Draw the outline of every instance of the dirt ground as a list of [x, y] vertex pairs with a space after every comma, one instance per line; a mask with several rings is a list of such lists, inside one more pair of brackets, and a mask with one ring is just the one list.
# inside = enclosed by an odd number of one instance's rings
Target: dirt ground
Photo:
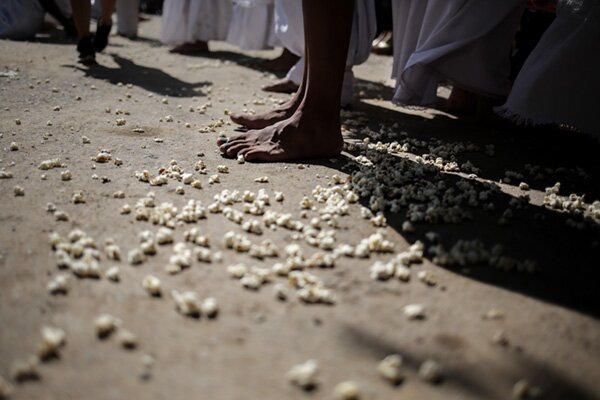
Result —
[[[332, 398], [336, 384], [350, 379], [358, 384], [365, 399], [511, 399], [515, 382], [524, 380], [542, 389], [541, 399], [600, 399], [600, 331], [598, 297], [599, 238], [598, 221], [543, 207], [544, 189], [561, 181], [561, 194], [585, 194], [586, 204], [600, 198], [599, 143], [572, 132], [546, 129], [526, 130], [469, 119], [461, 120], [433, 110], [407, 110], [389, 104], [391, 57], [373, 56], [356, 70], [358, 99], [351, 112], [344, 112], [347, 143], [357, 143], [374, 132], [382, 133], [381, 142], [389, 132], [404, 132], [401, 140], [421, 141], [424, 147], [472, 143], [480, 149], [456, 152], [459, 165], [469, 161], [478, 168], [477, 179], [459, 171], [423, 176], [449, 186], [462, 182], [497, 182], [493, 211], [474, 208], [469, 219], [456, 223], [415, 222], [416, 232], [402, 231], [407, 209], [387, 213], [387, 235], [397, 254], [419, 239], [426, 245], [426, 259], [412, 268], [411, 282], [372, 280], [369, 270], [376, 260], [389, 261], [394, 254], [373, 254], [368, 258], [337, 258], [334, 268], [310, 270], [334, 292], [335, 305], [306, 304], [298, 299], [290, 285], [288, 301], [276, 300], [272, 287], [287, 280], [278, 277], [257, 291], [246, 290], [228, 274], [227, 267], [238, 262], [267, 268], [284, 260], [284, 245], [297, 242], [308, 256], [318, 251], [286, 229], [266, 230], [262, 237], [245, 232], [222, 215], [209, 213], [206, 219], [175, 228], [176, 241], [183, 241], [183, 231], [195, 226], [211, 238], [211, 252], [223, 251], [223, 261], [209, 264], [198, 262], [176, 276], [164, 272], [174, 246], [159, 246], [158, 254], [137, 267], [126, 262], [127, 252], [139, 246], [138, 233], [144, 230], [158, 231], [158, 226], [118, 212], [125, 202], [132, 207], [151, 190], [159, 203], [170, 202], [180, 209], [192, 198], [208, 206], [222, 190], [267, 190], [271, 197], [270, 211], [288, 212], [306, 224], [320, 213], [309, 209], [307, 219], [301, 218], [300, 201], [318, 185], [327, 187], [335, 173], [345, 178], [362, 167], [354, 159], [361, 149], [331, 160], [306, 161], [302, 170], [298, 163], [242, 164], [221, 157], [214, 146], [219, 133], [232, 134], [236, 128], [225, 114], [243, 109], [266, 110], [287, 96], [269, 96], [259, 89], [275, 77], [257, 70], [257, 63], [278, 51], [242, 52], [224, 43], [210, 43], [214, 52], [208, 57], [173, 56], [158, 42], [159, 20], [141, 24], [140, 39], [132, 41], [115, 36], [94, 67], [78, 66], [74, 46], [51, 33], [29, 42], [0, 41], [0, 67], [17, 75], [0, 78], [0, 168], [14, 176], [0, 181], [0, 375], [14, 387], [13, 399], [275, 399]], [[64, 236], [77, 227], [95, 240], [102, 254], [99, 268], [120, 267], [121, 282], [71, 277], [68, 295], [50, 295], [45, 286], [59, 273], [48, 235], [54, 231]], [[429, 232], [436, 232], [447, 249], [459, 239], [479, 239], [487, 246], [500, 244], [511, 259], [536, 261], [536, 272], [505, 271], [482, 263], [454, 267], [431, 262]], [[43, 326], [56, 326], [66, 331], [66, 343], [58, 358], [39, 365], [39, 379], [16, 383], [10, 377], [13, 363], [35, 353]], [[185, 195], [176, 194], [177, 181], [155, 187], [137, 179], [134, 172], [146, 169], [153, 174], [174, 160], [189, 173], [200, 158], [207, 165], [208, 175], [195, 174], [204, 189], [185, 186]], [[221, 306], [217, 319], [185, 317], [176, 311], [170, 290], [195, 290], [201, 298], [214, 296]], [[270, 237], [280, 249], [280, 257], [261, 261], [225, 248], [222, 238], [228, 230], [246, 234], [253, 243]], [[340, 217], [335, 242], [355, 245], [379, 229], [360, 215], [361, 204], [350, 204], [349, 215]], [[95, 335], [94, 320], [104, 312], [115, 316], [140, 339], [136, 350], [122, 349], [115, 334], [102, 341]], [[290, 384], [286, 375], [292, 366], [312, 358], [319, 361], [318, 387], [309, 393]], [[379, 376], [376, 365], [384, 356], [396, 353], [402, 355], [404, 382], [394, 387]], [[430, 358], [442, 365], [443, 381], [434, 385], [419, 378], [419, 365]], [[505, 225], [498, 223], [511, 200], [526, 193], [518, 188], [521, 179], [530, 185], [530, 203], [512, 209]], [[142, 278], [151, 273], [161, 279], [164, 295], [153, 299], [142, 288]], [[393, 156], [399, 166], [418, 164], [424, 151], [414, 146]], [[124, 255], [121, 262], [108, 260], [103, 251], [105, 239], [112, 237]], [[403, 306], [416, 303], [425, 306], [425, 319], [411, 321], [404, 315]], [[104, 148], [124, 162], [119, 166], [90, 160]], [[42, 161], [58, 157], [67, 167], [45, 171], [37, 169]], [[48, 201], [69, 215], [69, 221], [59, 221], [45, 208]], [[416, 278], [419, 270], [433, 273], [438, 284], [430, 287]], [[218, 184], [207, 183], [219, 164], [230, 168]], [[150, 376], [143, 379], [143, 356], [153, 357]], [[73, 205], [72, 193], [81, 190], [87, 202]], [[273, 191], [283, 191], [284, 202], [274, 202]], [[68, 168], [73, 179], [62, 182], [60, 173]], [[507, 182], [506, 170], [523, 175]], [[25, 196], [14, 196], [13, 187], [24, 187]], [[498, 318], [484, 318], [490, 310], [500, 310]], [[570, 219], [583, 223], [582, 230], [568, 225]], [[269, 176], [268, 183], [253, 182], [259, 176]], [[119, 189], [125, 193], [123, 200], [112, 196]], [[506, 343], [498, 343], [498, 334], [506, 336]], [[197, 109], [210, 102], [202, 114]], [[537, 173], [526, 164], [539, 166]]]

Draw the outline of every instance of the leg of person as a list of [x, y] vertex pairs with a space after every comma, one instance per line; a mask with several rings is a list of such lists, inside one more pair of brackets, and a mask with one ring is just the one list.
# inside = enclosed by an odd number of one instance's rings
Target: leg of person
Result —
[[71, 0], [72, 14], [76, 29], [77, 29], [78, 37], [77, 51], [79, 52], [79, 59], [82, 64], [93, 64], [95, 61], [95, 50], [93, 44], [93, 37], [90, 33], [89, 27], [91, 16], [91, 4], [89, 0]]
[[342, 0], [331, 0], [324, 3], [316, 0], [303, 0], [307, 65], [305, 69], [306, 88], [303, 99], [297, 109], [291, 117], [261, 130], [255, 130], [236, 136], [219, 147], [224, 155], [231, 157], [241, 154], [249, 161], [277, 161], [334, 156], [342, 152], [343, 140], [341, 133], [339, 111], [342, 85], [348, 49], [354, 6], [354, 1]]
[[94, 38], [94, 46], [97, 52], [100, 52], [104, 50], [108, 44], [108, 39], [112, 26], [112, 15], [115, 9], [115, 0], [101, 0], [101, 17], [98, 23], [96, 34]]
[[[303, 67], [302, 79], [300, 86], [296, 88], [295, 94], [290, 100], [273, 110], [256, 115], [232, 114], [230, 117], [232, 121], [249, 129], [262, 129], [275, 123], [291, 117], [298, 108], [304, 97], [306, 86], [307, 76], [305, 67]], [[305, 65], [308, 65], [308, 53], [305, 56]]]
[[299, 57], [286, 48], [284, 47], [280, 55], [273, 59], [265, 61], [259, 64], [259, 68], [270, 72], [286, 72], [298, 61]]

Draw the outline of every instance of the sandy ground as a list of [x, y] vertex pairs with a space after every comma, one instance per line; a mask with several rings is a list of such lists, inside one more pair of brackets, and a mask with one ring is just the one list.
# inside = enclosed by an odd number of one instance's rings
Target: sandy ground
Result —
[[[570, 215], [541, 206], [544, 188], [560, 180], [562, 193], [586, 194], [587, 203], [600, 197], [598, 144], [574, 133], [545, 130], [527, 131], [454, 118], [437, 112], [404, 110], [389, 104], [391, 58], [373, 56], [356, 70], [359, 101], [344, 118], [350, 128], [345, 138], [351, 143], [372, 132], [404, 131], [407, 137], [429, 143], [494, 145], [494, 154], [477, 151], [459, 153], [459, 164], [469, 160], [479, 169], [477, 182], [499, 182], [508, 170], [518, 172], [531, 187], [531, 201], [503, 225], [496, 223], [512, 198], [525, 194], [516, 187], [521, 179], [499, 184], [495, 211], [473, 210], [473, 219], [455, 224], [417, 223], [415, 233], [402, 233], [405, 210], [386, 214], [389, 226], [384, 229], [398, 253], [419, 239], [431, 247], [424, 234], [437, 231], [447, 248], [458, 239], [479, 239], [490, 246], [500, 243], [511, 258], [536, 260], [538, 273], [504, 272], [486, 265], [442, 267], [427, 259], [414, 267], [411, 282], [371, 280], [369, 268], [377, 260], [388, 261], [391, 254], [373, 255], [367, 259], [340, 257], [333, 268], [313, 270], [335, 294], [336, 305], [305, 305], [292, 293], [286, 302], [275, 300], [271, 283], [256, 291], [244, 290], [225, 268], [239, 262], [268, 268], [285, 257], [261, 261], [225, 248], [221, 240], [226, 231], [243, 231], [219, 213], [175, 230], [176, 241], [183, 241], [183, 232], [194, 225], [211, 237], [211, 251], [223, 251], [224, 261], [208, 264], [197, 262], [179, 275], [168, 275], [164, 269], [173, 250], [169, 245], [138, 267], [101, 258], [101, 270], [119, 264], [122, 282], [72, 278], [68, 295], [48, 295], [45, 285], [59, 273], [47, 235], [54, 230], [64, 236], [75, 228], [83, 229], [103, 249], [106, 238], [113, 238], [124, 254], [139, 245], [138, 232], [159, 227], [118, 212], [125, 202], [133, 206], [150, 191], [155, 191], [157, 202], [170, 202], [181, 209], [190, 198], [208, 205], [221, 190], [267, 190], [272, 199], [270, 209], [300, 217], [299, 201], [318, 185], [326, 187], [333, 173], [345, 177], [357, 168], [348, 153], [338, 159], [307, 162], [303, 170], [295, 163], [241, 164], [223, 158], [214, 150], [218, 132], [232, 133], [236, 127], [228, 123], [204, 134], [198, 131], [225, 117], [226, 110], [266, 110], [284, 96], [267, 97], [259, 88], [274, 78], [255, 69], [257, 62], [277, 52], [241, 52], [223, 43], [214, 43], [211, 57], [186, 57], [170, 54], [157, 41], [159, 26], [157, 19], [141, 25], [141, 38], [134, 42], [115, 36], [106, 52], [98, 57], [99, 65], [89, 68], [77, 65], [74, 46], [50, 35], [31, 42], [0, 41], [0, 64], [4, 70], [18, 70], [15, 78], [0, 77], [0, 169], [11, 172], [14, 178], [0, 180], [0, 375], [9, 381], [12, 363], [36, 352], [42, 326], [60, 326], [68, 335], [59, 358], [39, 365], [40, 380], [14, 383], [13, 399], [188, 399], [273, 399], [332, 398], [335, 385], [349, 379], [359, 384], [364, 399], [508, 399], [516, 382], [523, 379], [542, 388], [544, 399], [600, 399], [600, 332], [598, 300], [599, 230], [592, 219], [582, 231], [566, 225]], [[137, 180], [134, 172], [146, 169], [153, 173], [173, 160], [190, 173], [199, 158], [206, 162], [209, 175], [196, 175], [205, 188], [198, 190], [185, 185], [185, 195], [175, 194], [176, 181], [157, 188]], [[170, 290], [194, 290], [202, 297], [214, 296], [221, 306], [217, 319], [188, 318], [176, 312]], [[111, 313], [140, 338], [137, 350], [122, 349], [115, 335], [102, 341], [95, 336], [94, 319], [102, 313]], [[351, 204], [349, 216], [340, 217], [336, 243], [355, 244], [378, 229], [360, 216], [360, 204]], [[308, 359], [319, 360], [318, 388], [308, 394], [287, 382], [287, 370]], [[396, 387], [377, 375], [377, 362], [390, 353], [402, 354], [404, 381]], [[317, 250], [280, 228], [260, 236], [248, 234], [253, 243], [270, 237], [282, 251], [286, 244], [299, 243], [308, 256]], [[442, 365], [444, 380], [435, 386], [418, 378], [419, 365], [429, 358]], [[142, 288], [142, 279], [150, 273], [160, 278], [165, 295], [152, 299]], [[402, 307], [412, 303], [424, 304], [426, 319], [409, 322]], [[124, 165], [94, 163], [91, 158], [105, 148]], [[60, 158], [67, 168], [41, 171], [36, 166], [49, 158]], [[59, 222], [45, 209], [48, 201], [69, 214], [69, 222]], [[435, 177], [449, 185], [467, 180], [466, 174], [440, 173]], [[154, 362], [150, 379], [141, 379], [143, 355], [152, 355]], [[219, 184], [208, 185], [208, 176], [217, 173], [217, 164], [230, 167]], [[434, 273], [438, 285], [430, 287], [417, 279], [418, 270]], [[411, 162], [424, 152], [414, 147], [395, 158]], [[82, 190], [87, 202], [73, 205], [71, 195]], [[499, 319], [482, 318], [492, 308], [503, 312]], [[503, 331], [509, 343], [501, 346], [492, 339]], [[540, 174], [529, 174], [525, 164], [542, 166]], [[60, 173], [68, 168], [73, 174], [71, 181], [61, 181]], [[273, 191], [285, 192], [283, 203], [273, 202]], [[26, 196], [14, 197], [13, 186], [23, 186]], [[212, 102], [204, 114], [188, 110]], [[267, 175], [269, 183], [255, 183], [254, 178]], [[125, 191], [125, 199], [112, 198], [117, 190]], [[91, 178], [93, 174], [111, 179], [106, 183]], [[11, 152], [9, 143], [17, 142], [20, 149]], [[117, 127], [116, 119], [124, 118], [127, 124]]]

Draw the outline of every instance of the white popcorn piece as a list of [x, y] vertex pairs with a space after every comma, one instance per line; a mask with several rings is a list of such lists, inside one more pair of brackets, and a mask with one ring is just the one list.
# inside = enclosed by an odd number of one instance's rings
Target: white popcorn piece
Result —
[[120, 209], [119, 213], [123, 215], [127, 214], [130, 214], [131, 212], [131, 206], [130, 208], [129, 204], [124, 204]]
[[61, 172], [61, 180], [63, 181], [67, 181], [71, 180], [72, 176], [71, 172], [68, 170], [66, 170]]
[[157, 253], [157, 249], [156, 244], [153, 239], [148, 241], [145, 241], [140, 244], [140, 250], [146, 255], [154, 255]]
[[145, 261], [145, 257], [143, 251], [138, 248], [137, 248], [128, 252], [128, 262], [132, 265], [137, 265], [141, 264]]
[[69, 220], [69, 216], [66, 212], [57, 210], [57, 211], [54, 212], [54, 216], [57, 221], [67, 221]]
[[116, 122], [115, 120], [117, 126], [124, 126], [126, 123], [126, 119], [122, 118], [118, 118], [117, 120], [116, 118]]
[[263, 233], [261, 225], [259, 221], [257, 220], [250, 220], [242, 224], [241, 228], [245, 231], [259, 235]]
[[40, 377], [38, 370], [39, 361], [37, 357], [32, 355], [25, 360], [18, 360], [12, 364], [10, 374], [12, 379], [16, 382], [23, 382], [29, 380], [38, 380]]
[[404, 306], [403, 311], [405, 315], [409, 320], [424, 319], [425, 317], [425, 309], [423, 305], [419, 304], [409, 304], [409, 305]]
[[125, 198], [125, 192], [120, 190], [119, 191], [115, 191], [113, 194], [113, 198], [116, 198], [121, 199]]
[[433, 360], [425, 360], [421, 365], [418, 372], [419, 377], [423, 380], [430, 383], [439, 383], [443, 377], [443, 373], [441, 365], [437, 362]]
[[274, 284], [273, 291], [274, 293], [276, 298], [281, 301], [286, 301], [288, 298], [288, 293], [286, 288], [283, 284], [279, 283], [275, 285]]
[[227, 174], [229, 173], [229, 168], [225, 165], [218, 165], [217, 168], [217, 172]]
[[237, 157], [237, 163], [240, 164], [244, 164], [245, 162], [245, 158], [243, 154], [238, 154]]
[[240, 280], [240, 282], [243, 287], [247, 289], [256, 291], [257, 290], [262, 286], [263, 282], [261, 278], [255, 274], [251, 273], [246, 273]]
[[218, 315], [219, 311], [219, 306], [215, 298], [212, 297], [208, 297], [203, 300], [200, 307], [201, 313], [209, 318], [214, 318]]
[[429, 271], [421, 270], [417, 275], [418, 279], [424, 283], [429, 286], [433, 286], [437, 285], [437, 279], [434, 273]]
[[175, 193], [180, 195], [184, 195], [185, 193], [185, 188], [184, 190], [183, 186], [177, 186], [175, 190]]
[[529, 191], [530, 189], [529, 184], [528, 184], [525, 182], [521, 182], [518, 187], [519, 187], [520, 190], [525, 191]]
[[12, 386], [1, 376], [0, 377], [0, 399], [7, 399], [13, 394], [14, 390]]
[[512, 390], [512, 398], [516, 400], [531, 399], [535, 399], [540, 397], [542, 393], [539, 387], [533, 385], [525, 379], [521, 379], [514, 384]]
[[160, 297], [162, 294], [161, 282], [158, 278], [152, 275], [148, 275], [143, 279], [142, 284], [143, 288], [152, 296], [156, 297]]
[[394, 276], [395, 272], [395, 266], [392, 262], [384, 263], [378, 260], [370, 269], [371, 278], [375, 280], [387, 280]]
[[9, 149], [12, 151], [18, 151], [19, 149], [19, 145], [15, 142], [11, 142], [9, 146]]
[[370, 223], [371, 222], [373, 226], [378, 227], [384, 227], [387, 225], [387, 221], [383, 213], [378, 213], [377, 215], [370, 219]]
[[385, 357], [378, 365], [378, 371], [383, 378], [395, 385], [402, 381], [403, 377], [401, 370], [402, 364], [402, 357], [397, 354], [393, 354]]
[[317, 386], [318, 382], [318, 375], [319, 369], [317, 360], [311, 359], [301, 364], [295, 365], [287, 374], [288, 380], [293, 384], [305, 390], [309, 390]]
[[118, 267], [117, 266], [113, 266], [106, 271], [105, 274], [106, 279], [113, 282], [119, 282], [120, 280], [120, 271]]
[[209, 184], [221, 183], [219, 174], [215, 174], [209, 177]]
[[119, 247], [117, 245], [113, 244], [108, 244], [105, 248], [105, 252], [108, 259], [117, 261], [121, 260], [121, 251]]
[[358, 400], [361, 396], [361, 392], [359, 386], [355, 382], [351, 381], [346, 381], [338, 384], [334, 389], [334, 398], [338, 400]]
[[62, 274], [63, 275], [58, 275], [47, 284], [47, 290], [50, 294], [54, 295], [61, 294], [67, 294], [69, 290], [69, 276]]
[[199, 298], [196, 292], [189, 291], [185, 292], [180, 292], [174, 289], [171, 293], [174, 300], [176, 304], [177, 311], [186, 316], [192, 317], [196, 318], [200, 316], [201, 307]]
[[236, 264], [231, 266], [227, 267], [228, 272], [231, 277], [237, 279], [241, 279], [247, 273], [248, 269], [244, 264]]
[[13, 177], [12, 173], [4, 170], [0, 170], [0, 179], [11, 179]]
[[412, 222], [408, 221], [404, 221], [402, 224], [402, 231], [406, 233], [414, 233], [416, 230]]
[[16, 197], [24, 196], [25, 195], [25, 191], [23, 187], [19, 186], [14, 186], [13, 192]]
[[57, 355], [60, 348], [64, 346], [66, 342], [66, 335], [65, 331], [59, 328], [51, 327], [47, 326], [43, 327], [41, 333], [42, 339], [38, 347], [37, 353], [39, 358], [43, 360], [53, 357]]
[[82, 136], [82, 142], [83, 144], [87, 144], [91, 143], [91, 140], [86, 136]]
[[72, 199], [71, 199], [74, 204], [82, 204], [86, 202], [82, 191], [75, 191], [72, 196]]
[[487, 313], [483, 315], [483, 319], [492, 320], [500, 320], [505, 318], [505, 312], [502, 310], [494, 308], [493, 308], [485, 312]]
[[121, 321], [117, 318], [109, 314], [102, 314], [96, 318], [95, 323], [95, 327], [96, 333], [99, 338], [105, 338], [111, 335], [117, 328], [120, 325]]
[[164, 245], [168, 244], [173, 243], [174, 239], [173, 234], [173, 230], [169, 228], [165, 227], [160, 227], [156, 235], [156, 242], [160, 245]]
[[74, 261], [71, 265], [71, 269], [74, 275], [80, 278], [89, 278], [96, 279], [100, 278], [100, 270], [98, 262], [90, 257], [84, 257], [84, 259], [78, 261]]
[[105, 150], [101, 150], [95, 157], [92, 157], [92, 161], [94, 161], [100, 163], [106, 163], [112, 160], [112, 156], [109, 151]]
[[195, 248], [194, 251], [195, 256], [197, 260], [201, 262], [210, 263], [212, 262], [212, 258], [210, 250], [209, 250], [205, 248]]
[[137, 336], [128, 330], [124, 329], [120, 330], [120, 331], [118, 335], [118, 340], [122, 347], [128, 349], [135, 349], [138, 345], [138, 340]]
[[255, 177], [254, 182], [261, 183], [268, 183], [269, 181], [269, 177], [267, 176], [262, 176], [257, 178], [256, 179]]
[[60, 160], [60, 159], [56, 158], [55, 159], [51, 159], [43, 161], [38, 165], [38, 169], [43, 170], [49, 170], [55, 168], [59, 168], [64, 166]]
[[274, 194], [275, 199], [277, 202], [281, 202], [284, 201], [284, 196], [283, 192], [279, 192], [275, 191]]

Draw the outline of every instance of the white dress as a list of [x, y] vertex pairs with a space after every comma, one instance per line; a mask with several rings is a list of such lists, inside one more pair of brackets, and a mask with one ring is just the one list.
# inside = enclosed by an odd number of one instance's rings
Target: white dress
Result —
[[19, 39], [27, 39], [33, 37], [39, 30], [42, 24], [45, 12], [37, 0], [0, 0], [0, 38]]
[[275, 25], [274, 0], [233, 0], [233, 9], [227, 37], [228, 42], [239, 47], [244, 50], [259, 50], [271, 48], [277, 46], [279, 42], [275, 34]]
[[525, 4], [525, 0], [393, 0], [394, 38], [394, 62], [392, 75], [396, 80], [396, 88], [393, 101], [399, 104], [420, 105], [431, 105], [435, 103], [438, 84], [448, 82], [476, 93], [492, 97], [505, 97], [510, 89], [510, 83], [508, 79], [510, 66], [509, 57], [512, 44]]
[[[342, 95], [342, 105], [348, 104], [353, 99], [353, 81], [352, 66], [361, 64], [366, 61], [370, 53], [372, 42], [376, 33], [376, 24], [375, 7], [372, 0], [356, 0], [352, 29], [346, 65], [346, 70]], [[304, 25], [302, 9], [302, 2], [298, 0], [275, 0], [275, 31], [282, 45], [296, 55], [300, 56], [299, 61], [287, 72], [286, 79], [300, 86], [304, 69]]]
[[162, 43], [173, 44], [192, 43], [197, 41], [226, 40], [231, 15], [232, 5], [231, 0], [165, 0], [163, 8], [163, 16], [161, 38]]
[[598, 114], [598, 99], [600, 88], [600, 2], [596, 0], [581, 0], [577, 1], [564, 1], [558, 5], [556, 18], [544, 34], [536, 47], [527, 59], [515, 81], [513, 88], [505, 104], [495, 111], [519, 123], [544, 124], [569, 124], [600, 139], [600, 118]]

